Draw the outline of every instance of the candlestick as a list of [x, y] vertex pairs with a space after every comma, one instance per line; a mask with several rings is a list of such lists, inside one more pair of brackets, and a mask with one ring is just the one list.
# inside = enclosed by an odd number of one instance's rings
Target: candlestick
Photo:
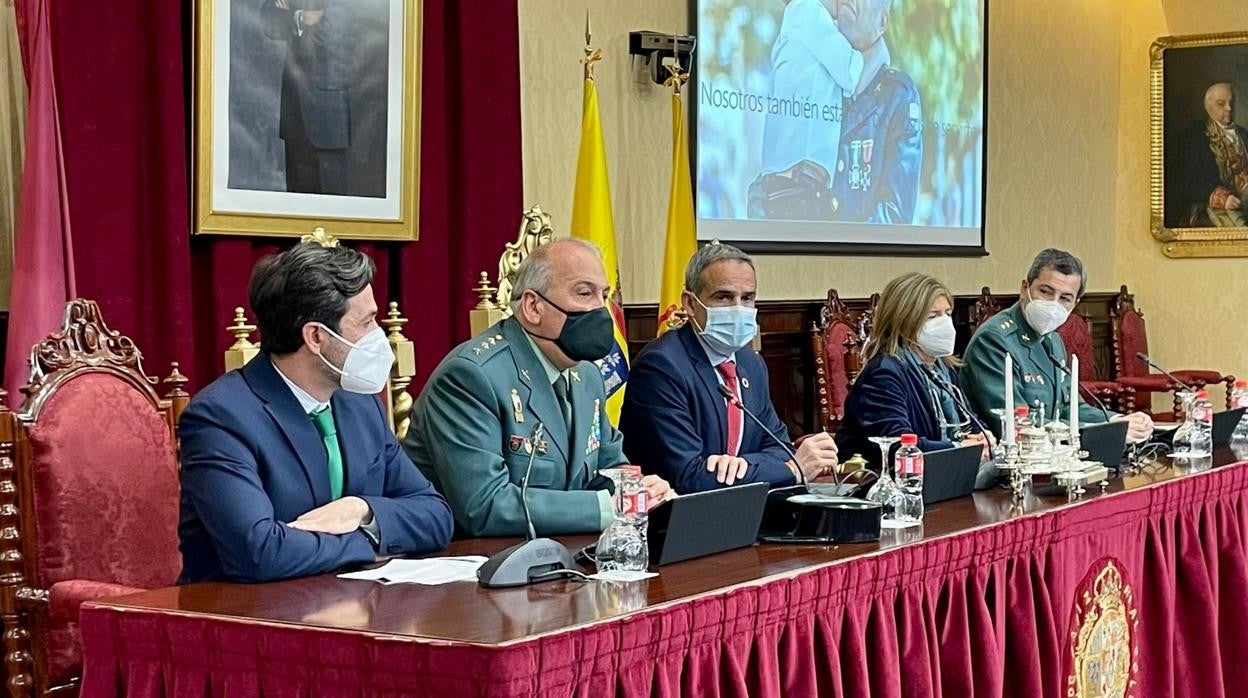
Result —
[[1005, 445], [1014, 445], [1015, 439], [1013, 373], [1013, 362], [1011, 353], [1006, 352], [1004, 366], [1004, 409], [1002, 417], [1002, 426], [1001, 443]]
[[1069, 403], [1069, 414], [1068, 421], [1070, 429], [1070, 443], [1073, 445], [1079, 443], [1078, 435], [1079, 431], [1078, 397], [1079, 375], [1079, 357], [1075, 354], [1071, 359], [1071, 385]]

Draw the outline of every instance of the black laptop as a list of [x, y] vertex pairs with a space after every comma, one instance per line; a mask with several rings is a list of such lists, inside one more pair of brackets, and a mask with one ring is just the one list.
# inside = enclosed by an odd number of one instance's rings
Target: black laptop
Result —
[[1213, 414], [1212, 441], [1214, 447], [1224, 446], [1230, 443], [1234, 431], [1248, 408], [1241, 407]]
[[659, 504], [648, 513], [648, 538], [651, 565], [663, 565], [752, 545], [757, 538], [765, 504], [770, 487], [767, 482], [760, 482], [683, 495]]
[[982, 446], [974, 445], [929, 452], [924, 455], [923, 501], [927, 505], [969, 495], [973, 492], [977, 474], [983, 453]]
[[1088, 453], [1088, 460], [1099, 462], [1110, 469], [1117, 469], [1121, 465], [1126, 446], [1126, 439], [1129, 426], [1128, 421], [1121, 420], [1085, 426], [1080, 431], [1080, 447]]

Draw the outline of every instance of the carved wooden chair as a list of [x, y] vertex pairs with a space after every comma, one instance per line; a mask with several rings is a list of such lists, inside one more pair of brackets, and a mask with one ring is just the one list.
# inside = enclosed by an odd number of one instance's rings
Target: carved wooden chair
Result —
[[[1096, 373], [1095, 360], [1090, 323], [1086, 318], [1076, 310], [1057, 331], [1063, 342], [1069, 355], [1079, 356], [1079, 378], [1081, 391], [1085, 397], [1090, 394], [1095, 396], [1108, 406], [1121, 411], [1132, 411], [1134, 403], [1134, 389], [1125, 387], [1116, 381], [1098, 379]], [[1095, 400], [1088, 400], [1089, 403], [1095, 404]]]
[[175, 584], [182, 564], [178, 546], [179, 492], [176, 422], [190, 397], [184, 388], [187, 380], [173, 363], [163, 398], [155, 390], [160, 381], [145, 374], [139, 350], [131, 339], [107, 327], [95, 302], [79, 299], [67, 303], [61, 330], [36, 345], [31, 352], [31, 374], [23, 404], [15, 414], [0, 404], [0, 593], [10, 695], [42, 695], [76, 690], [81, 667], [78, 607], [83, 601]]
[[880, 293], [872, 293], [869, 298], [867, 308], [860, 313], [857, 322], [858, 336], [860, 344], [864, 347], [870, 336], [873, 326], [873, 319], [880, 300]]
[[[1155, 392], [1173, 392], [1173, 418], [1179, 418], [1182, 408], [1182, 402], [1178, 394], [1182, 387], [1164, 375], [1151, 374], [1149, 367], [1137, 357], [1137, 353], [1148, 353], [1148, 340], [1143, 312], [1136, 306], [1133, 294], [1123, 285], [1111, 305], [1111, 321], [1116, 374], [1115, 381], [1135, 391], [1135, 407], [1147, 410], [1151, 407], [1151, 394]], [[1173, 370], [1173, 375], [1184, 383], [1198, 389], [1210, 384], [1220, 382], [1226, 385], [1227, 407], [1230, 408], [1230, 395], [1236, 377], [1211, 370]]]
[[505, 245], [504, 251], [499, 260], [497, 278], [492, 282], [487, 271], [481, 271], [476, 286], [472, 289], [478, 298], [478, 303], [470, 312], [470, 330], [473, 337], [494, 324], [512, 315], [511, 304], [511, 293], [520, 264], [537, 247], [551, 242], [554, 237], [550, 216], [537, 205], [524, 212], [516, 240]]
[[860, 351], [861, 345], [855, 320], [835, 289], [830, 289], [817, 321], [811, 329], [812, 347], [816, 370], [816, 394], [819, 425], [828, 432], [834, 434], [844, 416], [845, 401], [852, 381], [861, 370]]
[[981, 288], [981, 294], [976, 300], [970, 318], [970, 329], [972, 334], [989, 319], [1001, 310], [1000, 305], [992, 294], [989, 287], [985, 286]]

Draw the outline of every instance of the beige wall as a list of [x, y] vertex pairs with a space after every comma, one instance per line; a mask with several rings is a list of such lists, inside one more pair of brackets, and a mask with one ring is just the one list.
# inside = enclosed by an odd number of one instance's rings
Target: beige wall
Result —
[[[1035, 251], [1046, 245], [1072, 249], [1087, 261], [1093, 290], [1115, 288], [1115, 174], [1119, 151], [1112, 135], [1118, 122], [1119, 78], [1119, 9], [1109, 0], [1049, 0], [1042, 11], [1026, 2], [993, 2], [990, 17], [988, 180], [988, 258], [917, 258], [770, 256], [759, 258], [761, 297], [771, 299], [819, 298], [833, 285], [845, 296], [863, 296], [878, 290], [889, 277], [915, 268], [942, 277], [956, 292], [976, 292], [985, 283], [998, 290], [1015, 289]], [[551, 211], [557, 230], [569, 221], [579, 123], [581, 90], [579, 65], [586, 6], [590, 9], [595, 42], [607, 56], [597, 73], [611, 177], [623, 285], [626, 302], [657, 301], [670, 169], [670, 105], [663, 88], [636, 80], [626, 48], [629, 29], [687, 32], [685, 1], [520, 0], [525, 198]]]
[[[1150, 351], [1161, 364], [1181, 368], [1213, 368], [1248, 378], [1248, 259], [1175, 260], [1164, 257], [1149, 230], [1149, 46], [1156, 37], [1248, 29], [1248, 3], [1228, 0], [1123, 0], [1118, 138], [1117, 225], [1117, 265], [1120, 278], [1133, 289], [1150, 327]], [[1248, 108], [1248, 95], [1243, 97], [1241, 109]]]
[[[1148, 47], [1157, 36], [1248, 29], [1248, 3], [1232, 0], [1052, 0], [1046, 3], [996, 2], [991, 4], [989, 45], [988, 257], [973, 259], [771, 256], [759, 259], [762, 297], [772, 299], [819, 298], [830, 285], [851, 297], [877, 291], [890, 276], [917, 268], [943, 277], [956, 292], [975, 292], [984, 283], [1002, 291], [1014, 288], [1035, 250], [1046, 245], [1068, 248], [1085, 258], [1092, 290], [1113, 290], [1127, 282], [1149, 320], [1152, 353], [1165, 365], [1216, 369], [1248, 375], [1248, 259], [1169, 260], [1149, 234]], [[580, 58], [585, 7], [592, 13], [595, 43], [607, 55], [598, 76], [611, 173], [625, 297], [628, 302], [653, 302], [657, 299], [669, 173], [669, 105], [664, 90], [636, 79], [626, 50], [629, 29], [686, 31], [686, 3], [661, 0], [606, 1], [520, 0], [525, 198], [552, 211], [557, 228], [569, 221], [580, 110]]]

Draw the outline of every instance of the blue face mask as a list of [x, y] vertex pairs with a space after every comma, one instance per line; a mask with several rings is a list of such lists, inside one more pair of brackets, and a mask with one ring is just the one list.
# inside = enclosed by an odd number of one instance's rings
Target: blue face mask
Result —
[[720, 307], [708, 307], [695, 297], [695, 301], [707, 311], [707, 319], [705, 328], [696, 328], [705, 342], [715, 351], [727, 357], [749, 344], [757, 333], [756, 308], [739, 305]]

